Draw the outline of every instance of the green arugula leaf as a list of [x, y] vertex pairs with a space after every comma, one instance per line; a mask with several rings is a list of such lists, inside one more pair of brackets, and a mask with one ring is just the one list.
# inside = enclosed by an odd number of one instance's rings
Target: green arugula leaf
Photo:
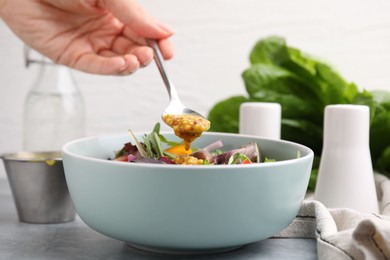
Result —
[[143, 136], [144, 143], [146, 147], [147, 155], [148, 153], [149, 158], [153, 158], [158, 159], [165, 155], [164, 154], [162, 147], [160, 136], [163, 136], [159, 134], [160, 128], [160, 124], [158, 123], [157, 122], [154, 128], [151, 133], [148, 134]]

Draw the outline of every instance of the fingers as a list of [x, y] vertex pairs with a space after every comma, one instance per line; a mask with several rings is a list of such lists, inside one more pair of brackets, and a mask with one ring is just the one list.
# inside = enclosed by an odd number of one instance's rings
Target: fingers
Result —
[[[146, 46], [140, 46], [124, 37], [118, 37], [110, 50], [103, 50], [96, 54], [86, 54], [81, 57], [78, 64], [75, 65], [80, 67], [80, 69], [92, 73], [110, 75], [127, 75], [133, 73], [141, 67], [147, 66], [153, 59], [153, 53], [152, 49]], [[166, 39], [159, 41], [159, 45], [165, 60], [173, 57], [173, 50], [171, 42]]]
[[138, 59], [140, 66], [145, 66], [149, 64], [153, 58], [153, 53], [151, 49], [145, 46], [141, 46], [137, 44], [125, 37], [121, 36], [116, 38], [112, 44], [112, 48], [111, 48], [113, 52], [117, 53], [117, 55], [131, 54], [135, 55]]
[[[95, 74], [112, 75], [127, 75], [133, 73], [141, 67], [147, 66], [153, 59], [153, 50], [149, 47], [140, 45], [124, 36], [117, 36], [114, 40], [109, 48], [103, 48], [100, 50], [90, 50], [83, 52], [79, 52], [76, 58], [70, 59], [74, 62], [70, 63], [69, 59], [72, 55], [62, 55], [67, 59], [57, 61], [61, 63], [82, 71]], [[167, 39], [159, 40], [159, 45], [164, 59], [170, 59], [173, 55], [173, 48], [171, 42]], [[77, 44], [77, 46], [81, 46], [81, 44]]]
[[144, 38], [162, 39], [170, 37], [173, 33], [173, 30], [169, 26], [162, 23], [158, 21], [144, 10], [142, 6], [138, 4], [136, 0], [130, 0], [122, 1], [118, 0], [114, 1], [110, 0], [101, 1], [102, 6], [108, 10], [117, 18], [127, 26], [136, 32], [140, 36]]
[[[164, 59], [170, 59], [172, 58], [174, 54], [174, 50], [173, 45], [170, 41], [169, 39], [165, 38], [158, 40], [158, 41], [161, 52]], [[124, 28], [123, 34], [126, 38], [130, 39], [135, 42], [141, 45], [147, 45], [147, 44], [144, 38], [139, 37], [131, 28], [127, 27]], [[151, 48], [150, 51], [152, 52]]]
[[168, 39], [163, 39], [158, 42], [158, 43], [162, 54], [164, 59], [168, 60], [172, 58], [174, 54], [174, 50], [173, 45]]
[[[159, 40], [159, 44], [163, 58], [166, 59], [171, 59], [174, 54], [173, 44], [168, 39], [174, 32], [169, 26], [157, 20], [145, 11], [141, 5], [140, 6], [136, 0], [102, 0], [101, 3], [102, 7], [108, 10], [126, 26], [122, 32], [124, 36], [140, 45], [147, 45], [145, 39], [155, 39]], [[134, 48], [134, 52], [128, 52], [135, 54], [139, 59], [141, 65], [147, 65], [151, 60], [153, 56], [149, 56], [150, 52], [152, 55], [152, 49], [139, 51]], [[124, 51], [113, 50], [119, 53], [124, 53]]]
[[[115, 46], [112, 50], [103, 50], [98, 53], [94, 53], [92, 52], [81, 55], [77, 61], [72, 67], [85, 72], [104, 75], [128, 75], [133, 73], [141, 67], [148, 65], [153, 59], [153, 53], [151, 48], [144, 46], [140, 46], [133, 43], [128, 46], [128, 42], [122, 42], [122, 40], [118, 40]], [[161, 40], [159, 44], [165, 59], [171, 59], [174, 53], [170, 51], [172, 48], [170, 41], [166, 40]], [[120, 55], [118, 52], [124, 53]]]
[[79, 70], [86, 72], [95, 74], [108, 75], [127, 75], [132, 73], [136, 71], [140, 66], [138, 59], [135, 55], [128, 54], [119, 56], [115, 53], [108, 50], [104, 50], [100, 54], [90, 53], [83, 54], [72, 67]]
[[106, 44], [97, 44], [101, 46], [93, 47], [94, 51], [89, 50], [78, 57], [72, 65], [75, 68], [89, 73], [109, 75], [126, 75], [134, 72], [141, 67], [148, 65], [153, 59], [153, 50], [146, 46], [146, 39], [154, 39], [158, 40], [159, 46], [164, 59], [170, 59], [173, 55], [173, 44], [167, 39], [173, 34], [173, 30], [168, 26], [158, 21], [150, 15], [138, 4], [136, 0], [103, 0], [95, 2], [100, 8], [106, 9], [115, 17], [124, 24], [123, 30], [118, 34], [108, 46]]

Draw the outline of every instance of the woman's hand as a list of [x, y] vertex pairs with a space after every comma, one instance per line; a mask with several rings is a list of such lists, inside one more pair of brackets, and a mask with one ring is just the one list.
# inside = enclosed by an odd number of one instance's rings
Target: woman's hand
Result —
[[150, 15], [134, 0], [0, 0], [0, 16], [15, 34], [29, 46], [58, 63], [89, 73], [112, 75], [126, 75], [134, 72], [140, 67], [146, 66], [153, 58], [153, 52], [151, 48], [147, 47], [145, 39], [149, 38], [158, 40], [164, 59], [170, 59], [173, 55], [173, 47], [168, 39], [173, 33], [172, 29], [158, 21]]

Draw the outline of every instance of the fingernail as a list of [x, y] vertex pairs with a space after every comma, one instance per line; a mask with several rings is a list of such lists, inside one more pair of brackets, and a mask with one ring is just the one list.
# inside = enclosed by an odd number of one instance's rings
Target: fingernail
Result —
[[157, 25], [162, 29], [167, 32], [167, 33], [172, 34], [174, 33], [174, 29], [166, 24], [163, 23], [159, 21], [157, 21]]
[[[134, 61], [134, 64], [130, 64], [130, 61], [128, 60], [124, 57], [123, 59], [124, 61], [124, 65], [118, 72], [119, 75], [128, 75], [133, 73], [138, 69], [140, 65], [139, 64], [137, 59], [135, 63]], [[131, 58], [135, 59], [137, 58], [133, 57]], [[131, 66], [132, 65], [134, 66]]]
[[149, 59], [151, 60], [148, 60], [141, 64], [140, 62], [140, 67], [143, 68], [147, 66], [152, 62], [153, 58]]

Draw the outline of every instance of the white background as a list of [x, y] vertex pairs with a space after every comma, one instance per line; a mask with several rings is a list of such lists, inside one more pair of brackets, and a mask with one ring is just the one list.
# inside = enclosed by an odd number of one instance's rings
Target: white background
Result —
[[[175, 58], [167, 63], [169, 74], [185, 104], [206, 115], [215, 103], [232, 95], [246, 94], [240, 73], [248, 67], [248, 54], [258, 39], [271, 35], [280, 35], [287, 39], [288, 44], [326, 60], [331, 64], [349, 81], [354, 81], [362, 89], [390, 89], [390, 0], [328, 0], [324, 1], [308, 0], [245, 0], [241, 1], [225, 0], [166, 0], [162, 1], [140, 0], [146, 9], [159, 19], [172, 26], [176, 32], [172, 39], [175, 46]], [[100, 76], [75, 72], [76, 79], [84, 96], [87, 113], [87, 135], [97, 135], [123, 132], [130, 128], [134, 131], [150, 130], [155, 123], [160, 120], [160, 114], [168, 103], [168, 97], [162, 81], [154, 64], [132, 75], [124, 77]], [[0, 19], [0, 153], [22, 150], [22, 127], [23, 101], [37, 74], [37, 67], [24, 68], [23, 45]], [[4, 177], [4, 170], [0, 170], [0, 177]]]

